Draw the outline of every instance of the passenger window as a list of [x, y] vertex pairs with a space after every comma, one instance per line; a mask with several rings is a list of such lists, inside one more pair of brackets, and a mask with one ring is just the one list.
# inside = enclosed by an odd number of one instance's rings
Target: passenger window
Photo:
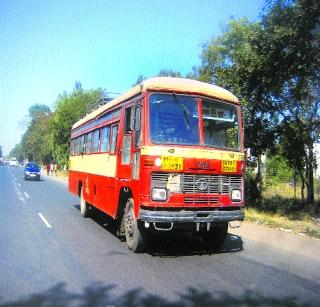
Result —
[[76, 139], [75, 146], [75, 153], [76, 155], [80, 154], [81, 150], [80, 151], [81, 145], [81, 137], [79, 137]]
[[74, 153], [74, 147], [75, 139], [72, 139], [70, 143], [70, 155], [73, 155]]
[[85, 152], [85, 142], [86, 136], [84, 135], [82, 135], [80, 140], [79, 149], [79, 153], [82, 154]]
[[131, 107], [130, 107], [125, 110], [125, 134], [127, 134], [131, 131], [133, 130], [133, 111], [132, 113], [133, 108]]
[[102, 128], [101, 139], [101, 152], [109, 152], [110, 150], [110, 126], [107, 126]]
[[92, 132], [91, 132], [87, 134], [86, 143], [86, 153], [88, 153], [92, 152]]
[[135, 109], [134, 122], [135, 138], [134, 136], [134, 146], [139, 146], [141, 143], [141, 106], [137, 106]]
[[100, 134], [100, 130], [98, 129], [93, 132], [92, 147], [92, 152], [98, 152], [99, 148], [99, 144], [100, 138], [99, 140]]
[[112, 126], [112, 130], [111, 143], [111, 152], [113, 155], [116, 151], [117, 136], [118, 132], [118, 126], [116, 125], [114, 126]]

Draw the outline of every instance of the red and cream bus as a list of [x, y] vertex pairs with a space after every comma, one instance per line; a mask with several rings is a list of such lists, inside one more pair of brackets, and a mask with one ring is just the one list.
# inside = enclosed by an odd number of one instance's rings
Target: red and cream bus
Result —
[[213, 248], [219, 248], [223, 243], [227, 235], [229, 221], [243, 221], [244, 191], [244, 151], [240, 107], [238, 99], [228, 91], [217, 86], [189, 79], [159, 77], [146, 80], [132, 89], [88, 115], [73, 125], [71, 135], [71, 151], [69, 165], [69, 191], [80, 197], [80, 212], [85, 217], [89, 216], [92, 205], [118, 221], [118, 235], [125, 237], [129, 248], [135, 252], [143, 251], [150, 232], [179, 230], [192, 231], [201, 234], [206, 242]]

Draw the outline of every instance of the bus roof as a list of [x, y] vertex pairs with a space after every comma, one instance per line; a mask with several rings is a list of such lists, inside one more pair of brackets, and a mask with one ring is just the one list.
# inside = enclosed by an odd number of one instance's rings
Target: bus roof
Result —
[[195, 80], [181, 78], [165, 77], [156, 77], [149, 79], [145, 80], [136, 86], [132, 88], [127, 92], [123, 94], [92, 112], [77, 122], [73, 125], [72, 129], [79, 127], [85, 123], [91, 120], [97, 118], [101, 114], [124, 101], [139, 94], [140, 93], [153, 90], [157, 91], [174, 92], [172, 91], [180, 92], [203, 95], [239, 104], [238, 99], [229, 91], [218, 86]]

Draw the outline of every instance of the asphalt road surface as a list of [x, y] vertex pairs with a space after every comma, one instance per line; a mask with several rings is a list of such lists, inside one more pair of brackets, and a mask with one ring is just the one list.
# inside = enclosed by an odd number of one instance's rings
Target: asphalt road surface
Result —
[[266, 236], [265, 243], [256, 241], [233, 234], [231, 229], [226, 243], [220, 252], [211, 254], [206, 250], [202, 241], [186, 235], [163, 235], [153, 239], [146, 253], [134, 254], [128, 250], [125, 242], [121, 242], [114, 234], [113, 228], [108, 218], [102, 214], [97, 213], [95, 218], [83, 219], [79, 211], [79, 200], [68, 193], [66, 183], [51, 177], [43, 176], [41, 181], [23, 181], [23, 168], [0, 166], [0, 306], [220, 306], [258, 305], [271, 306], [320, 305], [320, 256], [308, 257], [295, 252], [281, 249], [268, 244], [272, 237]]

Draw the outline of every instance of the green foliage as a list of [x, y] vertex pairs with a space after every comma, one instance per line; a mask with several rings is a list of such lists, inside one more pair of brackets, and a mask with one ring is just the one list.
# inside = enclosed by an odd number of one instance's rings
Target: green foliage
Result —
[[11, 157], [15, 157], [21, 162], [25, 160], [34, 161], [41, 163], [46, 163], [51, 160], [52, 155], [49, 144], [50, 134], [50, 123], [52, 116], [52, 112], [48, 106], [40, 104], [34, 104], [28, 109], [27, 130], [23, 135], [20, 143], [16, 145], [13, 149], [9, 154]]
[[162, 77], [171, 77], [182, 78], [182, 76], [180, 72], [178, 71], [174, 71], [170, 69], [171, 70], [166, 69], [162, 69], [162, 71], [161, 69], [157, 76]]
[[21, 162], [25, 161], [24, 160], [24, 154], [21, 142], [18, 144], [16, 144], [14, 148], [10, 151], [8, 156], [11, 157], [16, 157], [17, 160]]
[[261, 200], [261, 194], [257, 186], [257, 179], [252, 169], [251, 168], [247, 168], [245, 175], [245, 193], [246, 199], [245, 199], [247, 207], [257, 207]]
[[223, 34], [205, 45], [201, 56], [202, 64], [198, 69], [198, 78], [203, 81], [214, 83], [228, 89], [241, 99], [245, 127], [246, 141], [246, 147], [253, 148], [256, 155], [260, 154], [273, 145], [274, 131], [267, 113], [269, 110], [267, 101], [262, 101], [261, 93], [257, 89], [257, 76], [260, 72], [260, 67], [262, 60], [262, 56], [255, 51], [252, 41], [256, 38], [260, 30], [260, 23], [250, 23], [246, 18], [238, 20], [231, 20], [224, 30]]
[[[255, 155], [259, 156], [267, 150], [273, 150], [276, 143], [283, 142], [283, 154], [286, 158], [290, 167], [298, 173], [302, 181], [306, 178], [305, 182], [307, 187], [307, 202], [312, 204], [314, 200], [313, 195], [313, 143], [319, 138], [320, 128], [320, 81], [320, 12], [319, 1], [313, 0], [279, 1], [269, 1], [261, 21], [254, 23], [250, 23], [245, 19], [231, 20], [224, 30], [223, 34], [205, 45], [201, 57], [202, 63], [198, 70], [198, 79], [208, 82], [212, 82], [230, 90], [240, 98], [244, 115], [245, 137], [246, 147], [252, 148]], [[261, 177], [258, 171], [257, 178]]]
[[135, 86], [139, 84], [145, 80], [146, 80], [146, 77], [144, 75], [140, 74], [139, 74], [136, 81], [134, 82], [132, 86]]
[[50, 137], [54, 160], [60, 165], [67, 164], [69, 153], [71, 131], [72, 125], [93, 109], [98, 107], [103, 98], [103, 91], [100, 89], [86, 91], [79, 87], [74, 89], [71, 94], [65, 94], [59, 97], [56, 103], [55, 111], [52, 120]]
[[268, 178], [268, 183], [273, 185], [282, 182], [286, 182], [286, 183], [290, 182], [293, 178], [294, 177], [294, 173], [290, 166], [289, 167], [288, 162], [283, 155], [278, 154], [276, 155], [271, 155], [267, 157], [266, 164], [266, 170]]

